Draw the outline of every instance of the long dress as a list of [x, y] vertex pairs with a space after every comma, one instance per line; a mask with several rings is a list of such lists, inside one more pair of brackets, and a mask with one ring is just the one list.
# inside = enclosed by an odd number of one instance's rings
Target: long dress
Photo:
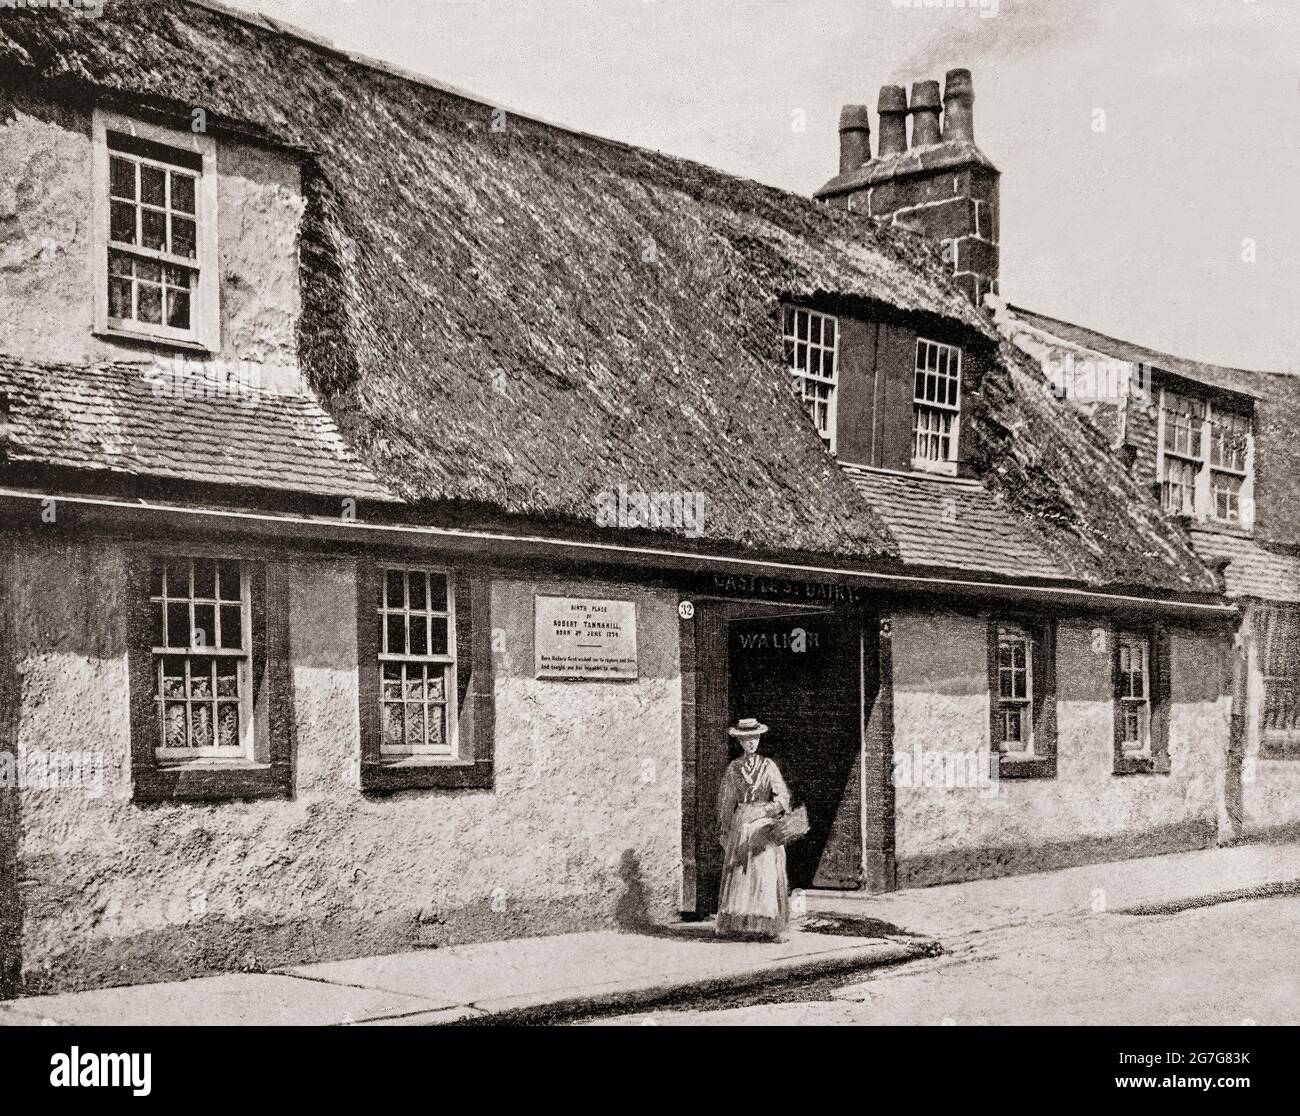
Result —
[[789, 901], [785, 846], [771, 842], [767, 832], [776, 816], [770, 805], [777, 802], [783, 812], [790, 809], [790, 795], [776, 763], [769, 758], [756, 755], [739, 757], [728, 765], [719, 789], [718, 806], [719, 835], [725, 853], [716, 927], [716, 934], [774, 938], [785, 932], [789, 921]]

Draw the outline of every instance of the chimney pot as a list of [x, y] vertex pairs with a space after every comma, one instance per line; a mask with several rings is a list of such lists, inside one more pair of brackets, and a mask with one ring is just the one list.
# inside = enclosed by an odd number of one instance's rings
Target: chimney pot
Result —
[[878, 110], [880, 117], [880, 134], [878, 155], [882, 158], [907, 152], [907, 134], [906, 123], [908, 111], [905, 88], [893, 84], [881, 87], [878, 103]]
[[961, 68], [948, 71], [945, 78], [943, 134], [943, 141], [964, 141], [973, 144], [973, 108], [974, 96], [971, 75], [968, 69]]
[[940, 112], [941, 104], [939, 82], [931, 80], [915, 82], [912, 87], [911, 104], [911, 112], [913, 117], [912, 136], [912, 147], [929, 146], [940, 142]]
[[839, 174], [845, 174], [860, 167], [871, 160], [870, 137], [870, 119], [867, 105], [843, 105], [840, 117], [839, 127], [840, 139], [840, 157]]

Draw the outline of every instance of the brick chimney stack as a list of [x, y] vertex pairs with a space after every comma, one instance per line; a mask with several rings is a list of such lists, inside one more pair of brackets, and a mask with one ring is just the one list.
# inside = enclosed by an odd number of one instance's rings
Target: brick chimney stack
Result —
[[913, 118], [912, 139], [912, 146], [920, 148], [940, 143], [940, 118], [941, 104], [939, 82], [931, 80], [916, 82], [912, 85], [911, 112]]
[[844, 105], [841, 113], [839, 126], [840, 142], [840, 174], [845, 174], [862, 166], [871, 159], [870, 138], [870, 118], [867, 105]]
[[[998, 247], [999, 171], [975, 145], [973, 130], [973, 86], [969, 69], [948, 70], [941, 99], [938, 81], [924, 80], [913, 83], [910, 107], [903, 86], [882, 86], [878, 103], [880, 137], [876, 157], [871, 157], [867, 114], [863, 106], [846, 106], [842, 115], [840, 173], [817, 192], [817, 199], [918, 231], [939, 241], [956, 280], [976, 306], [982, 305], [985, 294], [998, 293]], [[845, 139], [845, 121], [851, 119], [855, 129], [852, 144]], [[906, 121], [912, 117], [911, 143], [909, 147]]]
[[883, 159], [892, 156], [905, 153], [908, 147], [907, 130], [907, 121], [908, 109], [906, 93], [902, 86], [888, 85], [881, 88], [878, 103], [880, 126], [879, 157]]

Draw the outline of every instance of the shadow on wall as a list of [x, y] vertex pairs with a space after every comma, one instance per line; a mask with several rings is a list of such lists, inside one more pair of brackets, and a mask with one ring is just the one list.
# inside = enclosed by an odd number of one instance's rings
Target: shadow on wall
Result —
[[655, 929], [657, 925], [651, 917], [649, 893], [643, 880], [639, 856], [635, 850], [627, 848], [621, 856], [619, 871], [624, 890], [615, 907], [614, 920], [619, 930], [631, 932], [644, 932]]

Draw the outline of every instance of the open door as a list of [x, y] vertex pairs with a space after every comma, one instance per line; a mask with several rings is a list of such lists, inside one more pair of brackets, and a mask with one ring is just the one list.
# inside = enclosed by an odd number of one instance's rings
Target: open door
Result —
[[729, 634], [730, 714], [732, 719], [754, 716], [770, 727], [759, 749], [777, 762], [790, 789], [793, 803], [807, 805], [811, 832], [788, 847], [787, 858], [790, 888], [857, 888], [861, 882], [861, 769], [860, 624], [855, 620], [830, 613], [804, 614], [732, 621]]
[[874, 640], [868, 644], [868, 661], [864, 662], [860, 618], [854, 614], [739, 602], [697, 601], [694, 630], [696, 704], [693, 796], [694, 912], [701, 916], [715, 912], [723, 863], [716, 812], [717, 793], [726, 766], [739, 752], [726, 730], [740, 716], [754, 716], [770, 726], [760, 750], [778, 763], [795, 799], [808, 807], [811, 832], [788, 848], [790, 887], [859, 888], [862, 884], [862, 799], [861, 782], [862, 684], [875, 675]]

